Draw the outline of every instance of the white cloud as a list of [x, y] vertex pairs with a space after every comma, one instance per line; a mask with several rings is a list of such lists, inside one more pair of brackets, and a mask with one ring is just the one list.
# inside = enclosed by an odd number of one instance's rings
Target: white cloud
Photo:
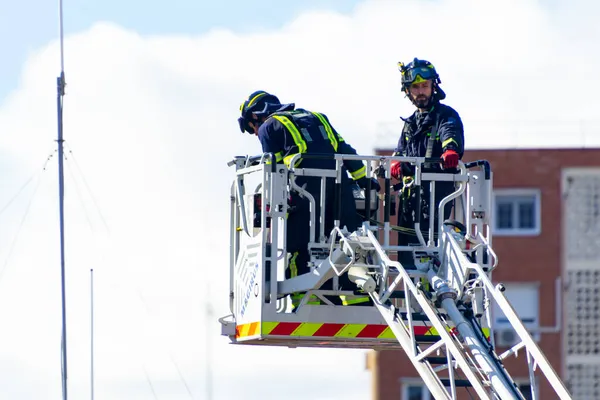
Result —
[[[600, 144], [593, 116], [598, 108], [598, 58], [594, 43], [598, 42], [599, 28], [590, 24], [590, 3], [572, 2], [550, 11], [534, 0], [488, 3], [466, 0], [436, 1], [368, 1], [348, 17], [329, 12], [306, 12], [280, 30], [242, 36], [220, 29], [201, 36], [144, 37], [106, 22], [66, 39], [67, 95], [65, 101], [65, 135], [70, 153], [67, 168], [67, 253], [69, 380], [73, 398], [87, 395], [89, 387], [89, 270], [95, 268], [96, 392], [99, 398], [153, 398], [148, 378], [159, 398], [190, 398], [178, 369], [196, 398], [203, 398], [205, 339], [204, 305], [206, 280], [210, 282], [211, 299], [219, 317], [227, 313], [228, 225], [228, 190], [232, 174], [225, 164], [233, 155], [260, 153], [256, 138], [239, 132], [236, 121], [238, 105], [254, 89], [271, 90], [283, 100], [327, 113], [339, 132], [362, 153], [370, 153], [377, 140], [393, 144], [396, 138], [376, 139], [385, 124], [413, 111], [400, 92], [396, 61], [418, 57], [430, 59], [438, 67], [450, 104], [460, 112], [466, 125], [468, 146], [525, 145], [551, 140], [563, 144], [565, 136], [557, 127], [575, 135], [584, 120], [588, 143]], [[8, 328], [0, 332], [2, 368], [0, 392], [15, 393], [11, 398], [40, 398], [60, 391], [60, 289], [56, 187], [56, 155], [41, 176], [40, 188], [0, 281], [0, 316]], [[304, 390], [321, 391], [321, 398], [367, 398], [370, 384], [362, 351], [298, 350], [228, 346], [215, 320], [211, 322], [216, 398], [307, 398]], [[4, 180], [0, 201], [3, 205], [34, 170], [38, 172], [53, 146], [56, 133], [55, 79], [59, 71], [57, 44], [53, 43], [31, 57], [24, 69], [20, 86], [0, 107], [0, 153]], [[28, 186], [18, 202], [1, 216], [0, 241], [3, 264], [33, 186]], [[293, 373], [296, 365], [319, 361], [307, 380]], [[107, 224], [107, 230], [95, 207], [96, 201]], [[75, 189], [82, 193], [86, 214]]]

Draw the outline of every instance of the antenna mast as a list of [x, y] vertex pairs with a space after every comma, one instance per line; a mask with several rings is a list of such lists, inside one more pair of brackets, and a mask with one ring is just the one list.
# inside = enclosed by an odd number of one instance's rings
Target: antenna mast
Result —
[[62, 326], [61, 349], [62, 387], [63, 400], [67, 400], [67, 342], [66, 319], [65, 273], [64, 231], [64, 189], [63, 150], [63, 99], [65, 92], [64, 54], [63, 45], [63, 1], [59, 0], [59, 27], [60, 49], [60, 74], [57, 80], [57, 99], [58, 135], [57, 139], [58, 147], [58, 162], [59, 184], [59, 209], [61, 272], [62, 306]]
[[90, 328], [91, 334], [91, 358], [90, 356], [91, 362], [91, 400], [94, 400], [94, 338], [93, 340], [94, 334], [94, 312], [93, 314], [94, 306], [93, 302], [94, 298], [93, 291], [94, 286], [93, 281], [93, 269], [90, 269], [90, 293], [91, 315], [90, 324], [91, 324]]

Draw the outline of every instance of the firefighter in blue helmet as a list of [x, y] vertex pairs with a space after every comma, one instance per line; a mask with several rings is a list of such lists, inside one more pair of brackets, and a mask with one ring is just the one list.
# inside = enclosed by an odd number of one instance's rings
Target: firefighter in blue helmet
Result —
[[[440, 86], [441, 80], [434, 66], [428, 61], [415, 58], [409, 65], [398, 64], [401, 75], [402, 90], [417, 109], [409, 118], [402, 118], [404, 126], [393, 155], [397, 156], [441, 158], [442, 163], [432, 163], [424, 166], [424, 171], [455, 173], [458, 162], [462, 158], [464, 150], [464, 133], [462, 121], [456, 110], [439, 102], [447, 97]], [[414, 230], [415, 213], [421, 213], [420, 225], [426, 240], [428, 239], [427, 231], [429, 224], [429, 207], [430, 190], [428, 184], [421, 186], [422, 210], [416, 210], [415, 193], [410, 186], [415, 167], [404, 163], [397, 162], [392, 165], [391, 176], [404, 182], [398, 215], [400, 228], [399, 245], [419, 243]], [[454, 182], [438, 182], [435, 187], [435, 206], [445, 197], [454, 191]], [[402, 253], [400, 262], [408, 263], [412, 262], [411, 253]], [[449, 218], [452, 210], [450, 206], [446, 206], [443, 215], [444, 220]], [[436, 222], [439, 216], [435, 215]]]
[[[356, 150], [341, 137], [324, 114], [295, 108], [295, 104], [282, 104], [277, 97], [264, 91], [255, 91], [240, 107], [241, 115], [238, 119], [240, 130], [258, 136], [263, 152], [275, 154], [277, 162], [284, 162], [289, 168], [292, 157], [297, 154], [357, 154]], [[310, 259], [308, 249], [310, 212], [308, 200], [292, 191], [287, 226], [287, 250], [290, 256], [286, 279], [310, 272], [307, 264]], [[366, 168], [362, 161], [354, 160], [345, 160], [343, 165], [340, 227], [346, 226], [349, 231], [355, 231], [361, 224], [356, 208], [352, 187], [353, 182], [365, 189], [370, 178], [366, 176]], [[333, 228], [334, 218], [334, 179], [327, 179], [325, 221], [324, 231], [327, 236]], [[304, 187], [315, 198], [315, 215], [320, 216], [320, 179], [315, 177], [297, 176], [296, 183]], [[336, 169], [336, 164], [333, 159], [304, 158], [295, 165], [303, 168]], [[345, 289], [357, 288], [341, 276], [340, 283]], [[352, 303], [369, 302], [367, 295], [352, 299]], [[299, 293], [292, 296], [293, 305], [297, 305], [304, 293]], [[371, 178], [371, 188], [379, 191], [380, 187], [376, 179]], [[316, 217], [315, 236], [319, 236], [319, 218]], [[331, 280], [326, 285], [323, 289], [330, 288]], [[349, 300], [342, 299], [343, 304], [349, 304]]]

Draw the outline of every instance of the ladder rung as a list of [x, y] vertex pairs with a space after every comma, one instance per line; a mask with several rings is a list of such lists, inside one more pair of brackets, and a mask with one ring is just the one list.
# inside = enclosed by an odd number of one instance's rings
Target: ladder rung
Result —
[[436, 342], [441, 339], [441, 336], [437, 335], [415, 335], [415, 341], [419, 343], [432, 343]]
[[431, 364], [447, 364], [448, 360], [447, 357], [426, 357], [424, 360], [428, 361]]
[[[429, 322], [430, 320], [425, 313], [416, 313], [414, 312], [410, 314], [413, 321], [425, 322]], [[405, 321], [407, 321], [408, 317], [406, 312], [400, 312], [400, 318]], [[442, 318], [446, 316], [443, 314], [439, 314]]]
[[[454, 380], [455, 386], [458, 387], [472, 387], [472, 385], [469, 380], [457, 379], [459, 380]], [[450, 381], [450, 379], [444, 378], [440, 380], [445, 387], [449, 387], [451, 386]]]

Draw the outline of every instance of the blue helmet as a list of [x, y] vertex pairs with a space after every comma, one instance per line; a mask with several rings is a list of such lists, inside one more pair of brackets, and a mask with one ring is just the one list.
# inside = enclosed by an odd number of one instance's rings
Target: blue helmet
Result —
[[274, 112], [293, 109], [295, 105], [291, 104], [282, 105], [279, 99], [274, 95], [262, 90], [259, 90], [252, 93], [240, 106], [241, 115], [238, 119], [241, 132], [246, 132], [251, 134], [255, 133], [249, 125], [249, 122], [253, 120], [252, 113], [261, 116], [268, 115]]
[[444, 93], [439, 86], [441, 82], [439, 75], [433, 65], [428, 61], [414, 58], [414, 60], [407, 65], [401, 62], [398, 63], [398, 67], [402, 75], [401, 82], [403, 91], [408, 92], [410, 85], [428, 80], [432, 81], [436, 99], [441, 100], [446, 97]]

